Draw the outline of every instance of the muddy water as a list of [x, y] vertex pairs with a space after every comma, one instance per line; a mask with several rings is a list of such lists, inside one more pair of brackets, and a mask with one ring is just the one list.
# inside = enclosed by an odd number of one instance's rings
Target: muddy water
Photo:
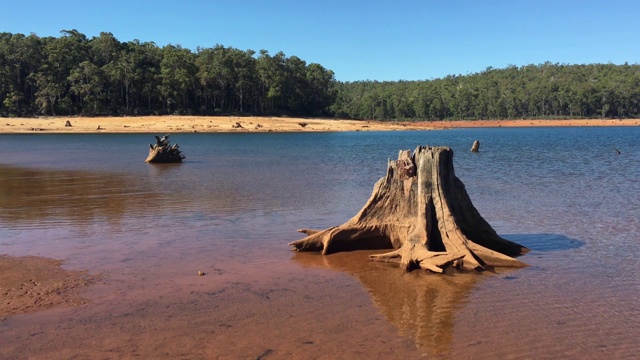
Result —
[[[38, 255], [65, 260], [65, 268], [102, 274], [103, 283], [86, 290], [87, 305], [9, 317], [0, 323], [0, 358], [188, 358], [192, 359], [319, 358], [634, 358], [640, 350], [636, 340], [640, 334], [640, 289], [637, 262], [640, 246], [640, 153], [637, 149], [638, 128], [578, 129], [487, 129], [431, 132], [314, 134], [210, 134], [174, 135], [187, 157], [183, 165], [154, 166], [142, 163], [151, 135], [26, 135], [0, 136], [3, 152], [0, 162], [0, 253], [12, 255]], [[455, 150], [454, 164], [476, 207], [501, 235], [533, 249], [521, 259], [532, 266], [525, 269], [472, 274], [450, 273], [442, 277], [418, 272], [403, 274], [391, 265], [367, 262], [367, 251], [326, 256], [291, 253], [285, 244], [299, 238], [296, 228], [320, 228], [339, 224], [355, 214], [368, 198], [374, 182], [384, 174], [387, 159], [421, 144], [448, 145]], [[476, 138], [483, 144], [478, 155], [467, 151]]]

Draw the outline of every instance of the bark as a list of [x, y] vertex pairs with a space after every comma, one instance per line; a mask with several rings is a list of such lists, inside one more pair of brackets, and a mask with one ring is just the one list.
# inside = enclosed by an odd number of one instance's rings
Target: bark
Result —
[[170, 135], [166, 135], [161, 138], [155, 135], [156, 140], [156, 144], [150, 144], [149, 147], [150, 147], [149, 154], [145, 162], [150, 163], [181, 163], [185, 156], [182, 154], [178, 144], [171, 146], [168, 139]]
[[453, 166], [453, 151], [447, 147], [433, 147], [419, 146], [412, 155], [409, 150], [400, 151], [397, 161], [389, 160], [386, 176], [376, 183], [371, 196], [359, 213], [342, 225], [323, 230], [298, 230], [308, 236], [290, 244], [296, 251], [320, 251], [325, 255], [341, 251], [369, 249], [394, 248], [390, 253], [369, 256], [372, 261], [398, 261], [406, 271], [421, 268], [440, 273], [450, 264], [458, 268], [481, 270], [494, 266], [523, 267], [527, 265], [512, 257], [526, 253], [529, 249], [498, 236], [494, 229], [485, 221], [473, 205], [462, 182], [455, 176]]

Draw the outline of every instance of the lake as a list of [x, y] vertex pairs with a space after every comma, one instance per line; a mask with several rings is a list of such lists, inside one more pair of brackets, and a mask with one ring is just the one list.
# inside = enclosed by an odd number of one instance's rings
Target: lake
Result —
[[[104, 279], [84, 292], [91, 304], [10, 317], [0, 322], [0, 358], [184, 358], [195, 359], [280, 358], [307, 359], [362, 358], [634, 358], [640, 350], [640, 267], [640, 128], [506, 128], [389, 132], [226, 134], [172, 134], [170, 141], [180, 144], [186, 158], [184, 164], [144, 164], [153, 134], [58, 135], [54, 134], [0, 135], [0, 253], [17, 256], [32, 255], [63, 259], [65, 269], [86, 269]], [[419, 145], [444, 145], [453, 148], [455, 173], [462, 180], [476, 208], [501, 236], [531, 248], [531, 252], [518, 258], [531, 266], [523, 269], [478, 273], [458, 273], [441, 276], [418, 271], [405, 274], [390, 264], [368, 262], [366, 250], [330, 255], [291, 252], [287, 244], [302, 237], [297, 228], [325, 228], [346, 222], [366, 203], [376, 181], [385, 175], [388, 158], [396, 159], [399, 150], [414, 149]], [[469, 152], [474, 140], [481, 140], [480, 153]]]

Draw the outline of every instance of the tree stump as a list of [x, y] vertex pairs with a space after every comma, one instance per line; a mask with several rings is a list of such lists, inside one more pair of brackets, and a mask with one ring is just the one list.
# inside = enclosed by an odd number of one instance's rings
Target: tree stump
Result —
[[477, 152], [479, 151], [480, 141], [476, 140], [475, 140], [472, 145], [471, 152]]
[[399, 262], [406, 272], [418, 267], [440, 273], [450, 264], [458, 268], [481, 270], [491, 266], [522, 267], [527, 265], [512, 257], [526, 253], [528, 248], [499, 237], [494, 229], [484, 220], [473, 205], [462, 182], [454, 175], [453, 152], [449, 147], [437, 147], [419, 146], [412, 155], [409, 150], [399, 152], [398, 161], [389, 160], [386, 175], [376, 183], [371, 196], [359, 213], [342, 225], [323, 230], [300, 229], [307, 237], [289, 244], [296, 251], [321, 251], [323, 255], [349, 250], [391, 248], [396, 249], [388, 253], [370, 256], [370, 260]]
[[169, 135], [166, 135], [161, 138], [155, 135], [156, 140], [156, 144], [149, 144], [150, 149], [149, 154], [145, 161], [145, 162], [150, 163], [181, 163], [185, 156], [182, 154], [178, 144], [171, 146], [169, 140]]

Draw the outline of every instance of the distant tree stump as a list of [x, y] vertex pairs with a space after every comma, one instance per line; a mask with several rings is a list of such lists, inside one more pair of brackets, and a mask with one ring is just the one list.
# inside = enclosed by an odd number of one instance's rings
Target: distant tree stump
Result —
[[471, 152], [477, 152], [479, 151], [480, 141], [476, 140], [475, 140], [472, 145]]
[[64, 126], [67, 127], [72, 127], [72, 125], [70, 121], [68, 120], [66, 121]]
[[398, 161], [389, 160], [386, 176], [375, 183], [372, 195], [358, 214], [342, 225], [324, 230], [299, 229], [308, 237], [288, 244], [298, 251], [320, 251], [325, 255], [337, 252], [351, 250], [393, 248], [393, 252], [370, 256], [370, 260], [399, 262], [407, 272], [418, 267], [440, 273], [450, 264], [458, 268], [482, 270], [491, 266], [522, 267], [527, 265], [512, 257], [526, 253], [529, 249], [498, 236], [494, 229], [483, 219], [471, 202], [463, 183], [455, 176], [453, 166], [453, 151], [447, 147], [433, 147], [419, 146], [412, 155], [409, 150], [399, 152]]
[[185, 156], [182, 154], [178, 144], [171, 146], [169, 140], [169, 135], [166, 135], [161, 138], [155, 135], [156, 140], [156, 144], [149, 144], [150, 149], [149, 154], [145, 161], [145, 162], [150, 163], [181, 163]]

